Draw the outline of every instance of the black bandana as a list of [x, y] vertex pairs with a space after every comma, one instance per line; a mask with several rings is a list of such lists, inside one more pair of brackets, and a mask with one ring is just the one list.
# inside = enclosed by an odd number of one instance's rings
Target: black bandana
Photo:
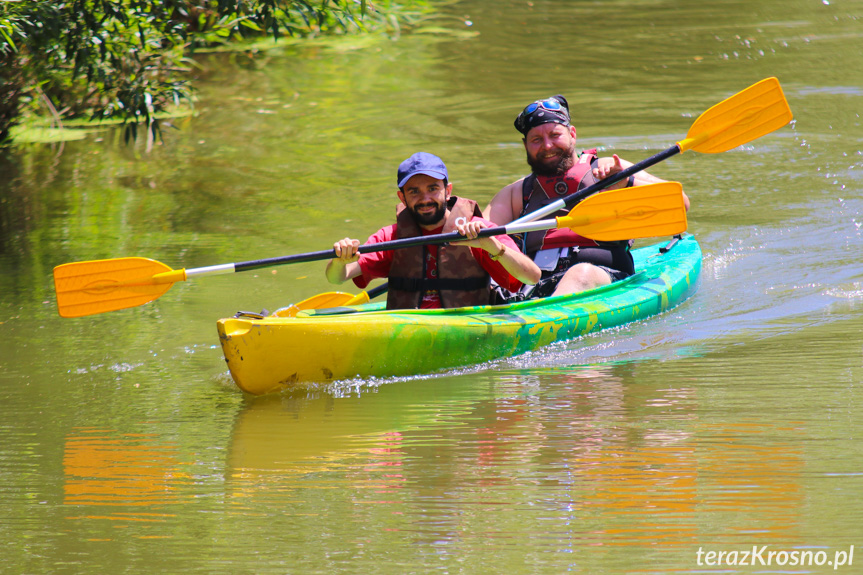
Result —
[[570, 126], [570, 116], [568, 102], [562, 95], [557, 95], [546, 99], [534, 102], [528, 105], [518, 116], [514, 122], [515, 128], [521, 133], [526, 136], [531, 129], [537, 126], [547, 123], [558, 123], [566, 126]]

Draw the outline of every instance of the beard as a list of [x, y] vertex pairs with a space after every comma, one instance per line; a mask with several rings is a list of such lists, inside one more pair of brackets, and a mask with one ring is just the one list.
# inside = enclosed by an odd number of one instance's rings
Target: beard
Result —
[[[431, 226], [443, 221], [446, 212], [446, 203], [442, 204], [435, 202], [427, 202], [422, 204], [416, 204], [412, 207], [406, 207], [418, 225]], [[432, 205], [436, 207], [434, 212], [423, 214], [418, 213], [418, 209], [426, 207]]]
[[558, 148], [551, 152], [544, 152], [541, 159], [536, 156], [531, 156], [529, 152], [527, 154], [527, 162], [530, 166], [535, 174], [541, 176], [559, 176], [564, 174], [574, 165], [575, 159], [575, 141], [572, 141], [568, 149], [564, 150]]

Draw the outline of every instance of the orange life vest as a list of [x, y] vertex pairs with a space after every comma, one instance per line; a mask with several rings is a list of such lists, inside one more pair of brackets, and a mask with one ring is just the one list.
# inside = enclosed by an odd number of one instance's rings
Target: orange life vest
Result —
[[[438, 289], [442, 306], [447, 308], [480, 305], [488, 305], [490, 301], [490, 276], [473, 256], [469, 247], [457, 245], [439, 245], [437, 260], [437, 278], [431, 279], [427, 278], [426, 268], [427, 246], [420, 246], [395, 250], [388, 280], [389, 287], [387, 302], [387, 309], [418, 309], [424, 292]], [[475, 201], [451, 196], [448, 201], [442, 233], [454, 232], [456, 219], [463, 217], [470, 221], [474, 216], [483, 217]], [[395, 239], [423, 236], [422, 231], [403, 204], [399, 204], [400, 210], [397, 216]]]

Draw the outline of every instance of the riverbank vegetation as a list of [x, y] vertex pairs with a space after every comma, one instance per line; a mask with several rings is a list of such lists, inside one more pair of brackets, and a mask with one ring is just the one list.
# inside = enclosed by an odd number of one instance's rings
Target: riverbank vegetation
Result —
[[190, 104], [195, 90], [190, 77], [196, 52], [227, 46], [244, 46], [251, 50], [252, 42], [265, 38], [305, 38], [336, 34], [352, 34], [396, 30], [409, 26], [431, 13], [429, 0], [372, 1], [366, 0], [11, 0], [0, 3], [0, 144], [9, 141], [14, 127], [29, 117], [47, 118], [53, 127], [72, 120], [119, 121], [125, 124], [125, 140], [134, 139], [140, 129], [146, 129], [150, 138], [159, 134], [159, 118], [171, 109]]

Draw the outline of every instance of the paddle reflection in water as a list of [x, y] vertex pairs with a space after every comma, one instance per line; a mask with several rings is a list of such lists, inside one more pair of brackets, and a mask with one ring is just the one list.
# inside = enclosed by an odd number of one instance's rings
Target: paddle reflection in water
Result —
[[[64, 504], [81, 508], [84, 515], [71, 519], [104, 519], [127, 522], [161, 522], [174, 514], [158, 512], [159, 508], [185, 502], [182, 493], [191, 476], [182, 470], [184, 464], [177, 459], [177, 447], [160, 441], [152, 434], [123, 434], [111, 429], [79, 428], [66, 438], [63, 457], [64, 481]], [[91, 506], [100, 507], [109, 506], [117, 509], [100, 516], [87, 509]]]
[[[715, 449], [699, 450], [701, 457], [699, 464], [700, 483], [714, 495], [700, 503], [702, 507], [716, 513], [725, 529], [737, 533], [743, 538], [756, 531], [762, 544], [796, 539], [800, 537], [799, 527], [804, 515], [805, 492], [802, 483], [804, 455], [798, 444], [775, 439], [789, 432], [798, 436], [802, 430], [757, 422], [737, 423], [703, 424], [702, 431], [705, 436], [701, 443], [714, 442]], [[735, 537], [730, 537], [720, 543], [732, 545], [738, 542]]]

